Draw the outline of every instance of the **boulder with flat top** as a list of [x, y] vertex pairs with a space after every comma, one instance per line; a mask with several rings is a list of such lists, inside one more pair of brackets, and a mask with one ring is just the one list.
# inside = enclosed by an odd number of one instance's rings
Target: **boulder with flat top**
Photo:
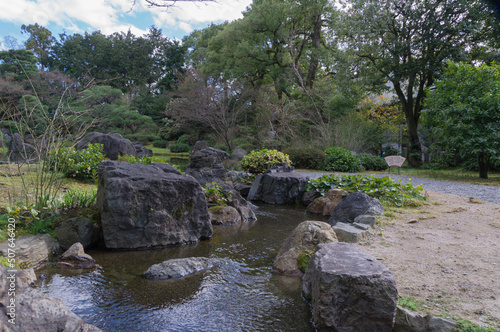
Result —
[[359, 192], [355, 192], [350, 194], [341, 202], [335, 207], [331, 216], [328, 220], [329, 224], [333, 226], [338, 223], [354, 223], [356, 218], [360, 216], [375, 216], [383, 214], [383, 208], [381, 203], [376, 199], [371, 197], [364, 193]]
[[301, 202], [302, 197], [305, 191], [305, 188], [309, 178], [297, 172], [295, 172], [293, 167], [285, 164], [283, 165], [279, 164], [270, 168], [265, 174], [261, 174], [257, 176], [248, 194], [247, 199], [251, 201], [260, 201], [271, 204], [292, 204], [297, 202]]
[[318, 331], [368, 331], [391, 332], [395, 321], [398, 295], [394, 278], [390, 271], [375, 258], [348, 243], [332, 242], [318, 245], [307, 266], [302, 282], [302, 291], [305, 298], [311, 301], [314, 323]]
[[131, 155], [137, 157], [136, 149], [130, 140], [126, 139], [117, 133], [110, 134], [106, 134], [95, 132], [90, 133], [77, 144], [76, 149], [81, 150], [87, 148], [89, 143], [94, 144], [98, 143], [103, 145], [103, 153], [108, 159], [113, 160], [117, 160], [119, 156]]
[[154, 163], [147, 165], [113, 161], [105, 161], [100, 163], [98, 170], [98, 182], [97, 205], [101, 212], [101, 220], [104, 242], [106, 247], [112, 249], [128, 249], [149, 248], [180, 244], [191, 243], [210, 238], [212, 234], [212, 226], [208, 212], [208, 208], [205, 196], [199, 183], [191, 176], [183, 175], [170, 165], [162, 163]]

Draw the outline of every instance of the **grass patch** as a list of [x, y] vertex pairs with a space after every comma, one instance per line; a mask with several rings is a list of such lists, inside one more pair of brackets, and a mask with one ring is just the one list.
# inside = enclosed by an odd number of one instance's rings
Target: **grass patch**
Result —
[[402, 296], [398, 298], [398, 305], [402, 307], [416, 312], [423, 311], [424, 309], [425, 302], [416, 298], [411, 296], [407, 297], [406, 296]]
[[484, 204], [484, 201], [478, 200], [480, 199], [472, 198], [473, 197], [469, 198], [470, 203], [480, 204]]
[[[30, 170], [26, 166], [21, 167], [19, 172], [16, 165], [7, 165], [0, 165], [0, 211], [4, 210], [9, 206], [16, 201], [20, 201], [23, 199], [19, 194], [19, 188], [21, 188], [23, 181], [27, 182], [32, 181], [35, 176], [34, 171]], [[97, 186], [95, 182], [84, 181], [67, 178], [63, 178], [63, 174], [61, 172], [60, 177], [61, 177], [60, 181], [59, 194], [63, 194], [67, 190], [79, 190], [88, 191], [97, 190]], [[21, 172], [23, 177], [17, 175]]]
[[483, 179], [479, 178], [478, 172], [470, 171], [458, 168], [454, 169], [438, 170], [414, 169], [401, 168], [401, 174], [403, 175], [427, 178], [429, 179], [438, 180], [458, 182], [473, 184], [483, 185], [500, 186], [500, 172], [488, 172], [488, 179]]
[[499, 332], [500, 330], [498, 327], [484, 327], [474, 324], [469, 321], [460, 319], [454, 319], [456, 318], [452, 319], [457, 323], [459, 332]]
[[144, 146], [149, 149], [153, 152], [153, 156], [162, 156], [174, 158], [188, 158], [189, 156], [189, 152], [179, 153], [174, 153], [169, 150], [171, 149], [165, 148], [161, 148], [155, 147], [151, 144]]

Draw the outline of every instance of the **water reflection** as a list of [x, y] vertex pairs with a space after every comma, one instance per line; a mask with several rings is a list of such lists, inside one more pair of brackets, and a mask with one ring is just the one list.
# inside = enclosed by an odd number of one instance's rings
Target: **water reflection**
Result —
[[[107, 331], [313, 331], [309, 306], [300, 297], [300, 279], [274, 275], [271, 271], [272, 262], [284, 239], [300, 222], [307, 219], [302, 207], [280, 207], [264, 205], [257, 212], [258, 221], [240, 226], [215, 226], [213, 239], [196, 244], [153, 250], [120, 252], [116, 251], [96, 250], [89, 252], [103, 268], [77, 275], [74, 271], [47, 269], [40, 272], [46, 277], [37, 283], [37, 287], [48, 294], [61, 298], [74, 312], [85, 320]], [[226, 258], [227, 263], [221, 267], [191, 276], [181, 280], [145, 280], [140, 275], [150, 266], [168, 259], [194, 256]]]

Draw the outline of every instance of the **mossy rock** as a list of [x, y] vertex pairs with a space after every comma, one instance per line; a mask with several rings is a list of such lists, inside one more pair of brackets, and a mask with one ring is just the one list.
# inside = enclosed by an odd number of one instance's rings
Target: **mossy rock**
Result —
[[241, 223], [241, 217], [238, 211], [234, 207], [228, 206], [214, 206], [209, 208], [209, 213], [212, 225], [233, 225]]
[[209, 210], [210, 213], [219, 215], [219, 214], [223, 213], [224, 209], [224, 206], [212, 206], [214, 207], [210, 207]]

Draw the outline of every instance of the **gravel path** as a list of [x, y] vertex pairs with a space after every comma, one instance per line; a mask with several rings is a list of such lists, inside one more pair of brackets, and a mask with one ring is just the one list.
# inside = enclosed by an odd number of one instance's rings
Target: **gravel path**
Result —
[[[415, 177], [411, 177], [411, 183], [415, 185], [422, 184], [423, 190], [428, 191], [450, 194], [474, 198], [484, 201], [500, 204], [500, 187], [492, 186], [470, 184], [444, 181], [432, 180], [424, 178]], [[376, 177], [390, 176], [395, 182], [402, 178], [402, 183], [405, 184], [409, 181], [410, 177], [406, 176], [391, 174], [375, 174]], [[302, 172], [301, 173], [311, 178], [317, 178], [324, 174], [330, 174], [341, 175], [337, 173]], [[353, 174], [341, 173], [351, 175]]]

